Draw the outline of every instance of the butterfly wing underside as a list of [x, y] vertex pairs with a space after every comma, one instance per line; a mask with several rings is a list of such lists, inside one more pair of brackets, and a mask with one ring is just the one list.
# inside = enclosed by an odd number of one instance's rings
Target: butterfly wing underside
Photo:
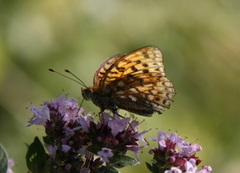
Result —
[[129, 54], [123, 54], [114, 56], [104, 61], [96, 73], [94, 79], [94, 86], [99, 87], [102, 91], [106, 90], [110, 90], [112, 93], [111, 97], [116, 103], [119, 108], [124, 109], [137, 114], [148, 116], [155, 112], [161, 113], [165, 108], [169, 108], [172, 101], [172, 97], [175, 95], [175, 91], [171, 82], [167, 79], [163, 63], [162, 53], [157, 47], [149, 46], [144, 48], [137, 50]]
[[112, 82], [106, 79], [108, 75], [110, 75], [111, 68], [115, 65], [115, 62], [127, 54], [119, 54], [114, 56], [113, 56], [105, 60], [100, 66], [96, 72], [94, 76], [93, 82], [94, 86], [96, 86], [103, 89], [105, 85], [106, 86], [109, 82]]

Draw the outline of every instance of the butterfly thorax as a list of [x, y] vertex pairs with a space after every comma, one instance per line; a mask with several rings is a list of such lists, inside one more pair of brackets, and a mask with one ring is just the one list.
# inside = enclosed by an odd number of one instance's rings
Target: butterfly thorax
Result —
[[82, 95], [85, 100], [92, 100], [93, 95], [93, 91], [92, 87], [85, 87], [87, 88], [82, 88]]
[[106, 109], [110, 110], [115, 113], [116, 113], [117, 109], [115, 101], [111, 97], [111, 91], [109, 90], [104, 90], [104, 91], [97, 89], [99, 88], [92, 87], [88, 87], [83, 89], [82, 90], [82, 94], [84, 99], [87, 100], [92, 100], [92, 101], [96, 106], [100, 107], [102, 113], [105, 109]]

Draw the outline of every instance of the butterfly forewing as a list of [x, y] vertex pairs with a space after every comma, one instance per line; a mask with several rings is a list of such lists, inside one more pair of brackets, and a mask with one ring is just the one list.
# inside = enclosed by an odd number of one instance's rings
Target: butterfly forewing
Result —
[[[150, 116], [155, 112], [161, 113], [165, 108], [169, 108], [172, 101], [173, 96], [175, 95], [175, 91], [171, 82], [166, 77], [163, 62], [162, 53], [157, 47], [149, 46], [144, 48], [137, 50], [129, 54], [124, 54], [118, 55], [111, 57], [103, 62], [95, 74], [94, 81], [94, 86], [90, 88], [92, 88], [92, 101], [103, 110], [108, 109], [114, 111], [118, 108], [124, 109], [130, 112], [136, 113], [140, 115]], [[111, 104], [109, 107], [107, 103]]]
[[125, 67], [126, 70], [124, 71], [123, 75], [132, 74], [142, 74], [147, 73], [149, 74], [154, 72], [163, 77], [165, 74], [164, 67], [162, 61], [162, 55], [159, 49], [155, 47], [152, 46], [150, 47], [143, 48], [132, 53], [124, 57], [125, 63], [124, 61], [120, 61], [118, 65], [118, 66], [122, 66]]
[[[95, 87], [96, 86], [102, 88], [112, 81], [113, 81], [118, 78], [118, 72], [113, 72], [112, 67], [113, 68], [115, 63], [121, 58], [127, 54], [119, 54], [114, 56], [113, 56], [107, 59], [102, 63], [97, 71], [96, 71], [93, 82]], [[112, 72], [110, 72], [111, 70]]]

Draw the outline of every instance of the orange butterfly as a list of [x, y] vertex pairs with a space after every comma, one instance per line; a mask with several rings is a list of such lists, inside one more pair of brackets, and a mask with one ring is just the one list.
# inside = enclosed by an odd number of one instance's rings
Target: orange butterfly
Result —
[[82, 90], [82, 94], [85, 100], [90, 100], [101, 109], [101, 113], [106, 109], [110, 110], [114, 113], [117, 113], [118, 108], [126, 110], [130, 112], [145, 116], [151, 116], [155, 112], [162, 113], [165, 108], [169, 108], [173, 98], [176, 93], [171, 81], [166, 78], [166, 74], [164, 68], [162, 53], [156, 46], [149, 46], [137, 50], [127, 54], [121, 54], [113, 56], [104, 61], [96, 72], [94, 77], [93, 86], [84, 88]]

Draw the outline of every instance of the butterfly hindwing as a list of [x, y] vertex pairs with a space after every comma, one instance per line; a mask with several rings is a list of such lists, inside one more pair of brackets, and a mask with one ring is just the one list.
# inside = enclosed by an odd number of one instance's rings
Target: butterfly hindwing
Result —
[[[175, 91], [173, 87], [171, 82], [165, 77], [154, 77], [150, 78], [146, 78], [124, 79], [125, 83], [124, 85], [122, 81], [118, 82], [117, 86], [118, 86], [115, 92], [113, 92], [112, 97], [118, 103], [124, 102], [129, 104], [125, 105], [131, 107], [137, 107], [138, 105], [139, 109], [144, 108], [144, 104], [149, 110], [151, 107], [152, 112], [156, 112], [160, 113], [164, 110], [164, 106], [165, 108], [169, 108], [172, 101], [172, 97], [175, 95]], [[121, 104], [116, 106], [121, 107]], [[111, 85], [108, 86], [111, 87]]]

